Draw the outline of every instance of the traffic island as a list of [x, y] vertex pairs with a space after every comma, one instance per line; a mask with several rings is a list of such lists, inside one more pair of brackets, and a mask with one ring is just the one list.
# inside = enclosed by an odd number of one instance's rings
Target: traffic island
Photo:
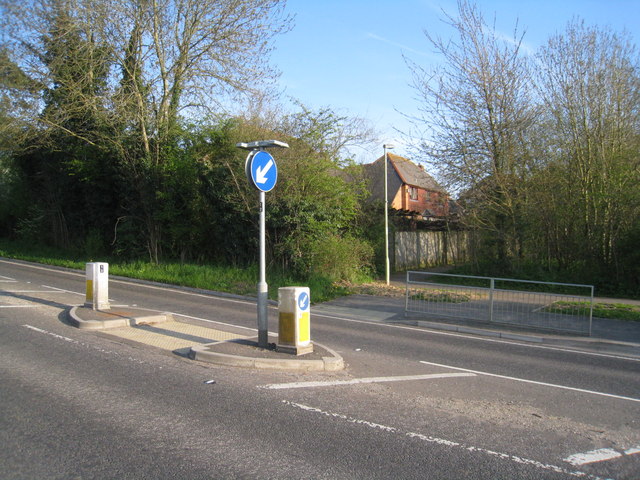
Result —
[[306, 354], [303, 358], [279, 351], [276, 346], [277, 337], [272, 336], [267, 348], [259, 348], [258, 343], [258, 337], [246, 338], [195, 346], [191, 347], [189, 357], [196, 360], [220, 365], [271, 370], [302, 371], [323, 371], [330, 372], [343, 370], [345, 366], [343, 359], [339, 354], [331, 349], [315, 342], [313, 352]]
[[107, 310], [97, 310], [87, 306], [76, 306], [71, 309], [69, 313], [69, 320], [70, 324], [80, 329], [96, 330], [139, 325], [147, 325], [173, 321], [173, 316], [169, 313], [159, 313], [147, 310], [129, 307], [125, 308], [111, 308]]

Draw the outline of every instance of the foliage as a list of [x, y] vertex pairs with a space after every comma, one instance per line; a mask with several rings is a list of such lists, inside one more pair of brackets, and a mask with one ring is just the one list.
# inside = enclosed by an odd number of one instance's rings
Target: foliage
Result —
[[640, 213], [640, 67], [638, 51], [627, 34], [585, 25], [580, 19], [571, 21], [564, 32], [556, 33], [535, 55], [523, 49], [524, 34], [518, 34], [517, 25], [512, 39], [507, 39], [486, 23], [478, 6], [467, 0], [458, 0], [458, 15], [446, 17], [455, 38], [449, 42], [427, 35], [428, 40], [444, 61], [437, 71], [410, 62], [423, 114], [416, 122], [431, 135], [421, 140], [420, 151], [439, 171], [441, 180], [458, 193], [464, 223], [474, 232], [474, 274], [520, 277], [532, 265], [536, 265], [538, 278], [557, 277], [572, 283], [593, 283], [602, 291], [640, 295], [637, 255], [632, 245], [637, 245]]

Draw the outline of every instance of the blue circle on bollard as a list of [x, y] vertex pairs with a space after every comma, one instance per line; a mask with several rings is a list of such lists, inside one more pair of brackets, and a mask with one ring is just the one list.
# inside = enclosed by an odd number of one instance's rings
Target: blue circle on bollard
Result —
[[298, 307], [303, 311], [308, 309], [309, 308], [310, 300], [309, 294], [306, 292], [302, 292], [298, 297]]

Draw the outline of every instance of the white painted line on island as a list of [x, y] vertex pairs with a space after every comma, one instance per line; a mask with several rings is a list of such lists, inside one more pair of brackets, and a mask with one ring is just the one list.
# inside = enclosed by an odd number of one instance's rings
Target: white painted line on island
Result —
[[323, 410], [318, 408], [286, 400], [282, 400], [283, 404], [311, 413], [333, 418], [357, 425], [360, 425], [378, 431], [396, 435], [441, 446], [479, 454], [514, 463], [531, 467], [550, 472], [558, 473], [579, 478], [586, 478], [592, 480], [603, 480], [603, 478], [580, 471], [574, 471], [567, 468], [538, 461], [511, 454], [500, 452], [455, 441], [414, 432], [404, 431], [397, 428], [362, 419], [351, 417], [344, 414]]
[[601, 392], [567, 386], [531, 380], [479, 371], [430, 362], [424, 361], [420, 361], [420, 363], [428, 365], [441, 367], [456, 370], [473, 373], [480, 375], [489, 376], [514, 381], [567, 390], [576, 392], [628, 401], [636, 402], [640, 403], [640, 398], [636, 398]]
[[444, 373], [440, 374], [433, 374], [402, 376], [380, 377], [357, 378], [349, 380], [323, 381], [294, 382], [290, 383], [272, 384], [260, 386], [259, 388], [270, 389], [287, 389], [306, 388], [323, 387], [338, 386], [362, 384], [391, 382], [404, 381], [411, 381], [426, 380], [448, 378], [464, 377], [477, 376], [472, 373]]

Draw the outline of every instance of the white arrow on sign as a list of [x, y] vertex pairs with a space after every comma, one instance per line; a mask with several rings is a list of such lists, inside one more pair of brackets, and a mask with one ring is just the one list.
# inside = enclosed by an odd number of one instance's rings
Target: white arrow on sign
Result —
[[273, 160], [271, 159], [270, 159], [267, 164], [266, 164], [262, 167], [258, 167], [256, 170], [256, 183], [258, 183], [262, 184], [266, 183], [268, 179], [265, 175], [271, 168], [274, 164]]

